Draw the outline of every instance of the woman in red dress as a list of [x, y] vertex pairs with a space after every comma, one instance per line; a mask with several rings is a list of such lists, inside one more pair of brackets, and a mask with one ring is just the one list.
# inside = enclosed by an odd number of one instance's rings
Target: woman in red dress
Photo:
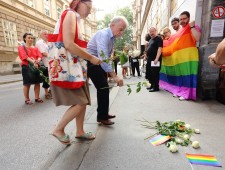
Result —
[[39, 102], [41, 103], [44, 101], [40, 99], [40, 84], [42, 81], [42, 80], [39, 74], [37, 75], [32, 74], [31, 70], [29, 68], [28, 64], [30, 63], [34, 64], [35, 67], [38, 68], [39, 63], [41, 60], [42, 56], [38, 49], [38, 48], [33, 46], [33, 37], [31, 33], [25, 33], [23, 36], [24, 44], [19, 46], [18, 49], [18, 54], [22, 62], [22, 66], [23, 86], [23, 91], [25, 99], [25, 104], [29, 105], [33, 104], [30, 99], [29, 95], [30, 85], [33, 84], [34, 84], [35, 102]]

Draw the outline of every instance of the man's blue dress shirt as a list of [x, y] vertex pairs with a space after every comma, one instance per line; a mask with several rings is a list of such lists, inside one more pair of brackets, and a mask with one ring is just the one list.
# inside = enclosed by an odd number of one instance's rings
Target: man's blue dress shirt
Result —
[[[103, 29], [96, 32], [96, 34], [92, 37], [87, 46], [87, 51], [91, 54], [101, 59], [102, 61], [102, 57], [100, 55], [101, 50], [104, 52], [105, 56], [105, 58], [110, 58], [111, 54], [112, 54], [114, 45], [115, 37], [114, 37], [112, 32], [110, 28], [105, 28], [107, 29]], [[104, 62], [101, 65], [102, 69], [106, 72], [111, 72], [113, 71], [112, 67], [112, 63], [110, 61], [108, 64]]]

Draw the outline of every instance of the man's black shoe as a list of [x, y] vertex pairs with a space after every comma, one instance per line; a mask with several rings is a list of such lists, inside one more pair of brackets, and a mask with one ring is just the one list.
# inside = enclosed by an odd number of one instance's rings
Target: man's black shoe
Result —
[[151, 92], [159, 91], [159, 89], [156, 89], [152, 88], [148, 91]]
[[102, 123], [104, 125], [113, 125], [115, 123], [110, 120], [103, 120], [97, 119], [97, 122]]
[[145, 89], [150, 90], [153, 89], [151, 88], [153, 87], [149, 87]]
[[108, 115], [108, 119], [111, 119], [116, 117], [116, 115]]

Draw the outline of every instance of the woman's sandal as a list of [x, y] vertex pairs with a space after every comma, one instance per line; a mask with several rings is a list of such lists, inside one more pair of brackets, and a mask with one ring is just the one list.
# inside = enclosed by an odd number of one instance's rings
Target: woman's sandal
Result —
[[88, 132], [84, 133], [84, 134], [80, 136], [76, 136], [75, 138], [83, 140], [94, 140], [95, 139], [95, 135], [92, 134], [92, 132]]
[[70, 145], [71, 143], [70, 138], [68, 134], [66, 134], [63, 136], [59, 137], [54, 134], [50, 134], [53, 136], [60, 142], [65, 145]]
[[36, 101], [35, 102], [43, 103], [43, 100], [39, 98], [34, 100]]
[[25, 100], [25, 104], [28, 105], [32, 105], [33, 103], [28, 99], [29, 100]]
[[46, 94], [45, 97], [45, 99], [52, 99], [52, 98], [51, 94]]

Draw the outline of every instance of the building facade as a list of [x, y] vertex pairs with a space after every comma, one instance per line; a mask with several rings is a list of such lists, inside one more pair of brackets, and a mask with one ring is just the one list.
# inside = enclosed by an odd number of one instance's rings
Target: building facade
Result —
[[[70, 0], [0, 0], [0, 74], [10, 74], [15, 72], [20, 71], [20, 66], [15, 61], [18, 55], [17, 51], [18, 43], [22, 41], [22, 37], [25, 32], [29, 32], [33, 34], [35, 43], [38, 38], [40, 30], [48, 30], [50, 34], [53, 32], [55, 25], [63, 10], [67, 9], [69, 4]], [[84, 27], [81, 29], [85, 39], [88, 40], [92, 34], [96, 31], [96, 19], [95, 14], [96, 10], [94, 8], [91, 15], [86, 19], [83, 22]]]
[[200, 26], [202, 31], [201, 40], [197, 44], [199, 51], [199, 71], [198, 92], [198, 96], [204, 99], [215, 98], [215, 84], [218, 77], [218, 69], [210, 68], [208, 60], [208, 56], [214, 52], [218, 43], [225, 37], [224, 25], [225, 25], [225, 0], [140, 0], [134, 0], [133, 4], [134, 16], [133, 18], [135, 26], [133, 31], [134, 35], [134, 43], [136, 46], [145, 45], [145, 38], [144, 38], [150, 27], [156, 27], [159, 33], [162, 33], [162, 31], [165, 27], [169, 27], [173, 34], [173, 30], [171, 26], [171, 21], [174, 17], [178, 17], [182, 11], [189, 11], [191, 15], [190, 20], [195, 20], [196, 24]]

